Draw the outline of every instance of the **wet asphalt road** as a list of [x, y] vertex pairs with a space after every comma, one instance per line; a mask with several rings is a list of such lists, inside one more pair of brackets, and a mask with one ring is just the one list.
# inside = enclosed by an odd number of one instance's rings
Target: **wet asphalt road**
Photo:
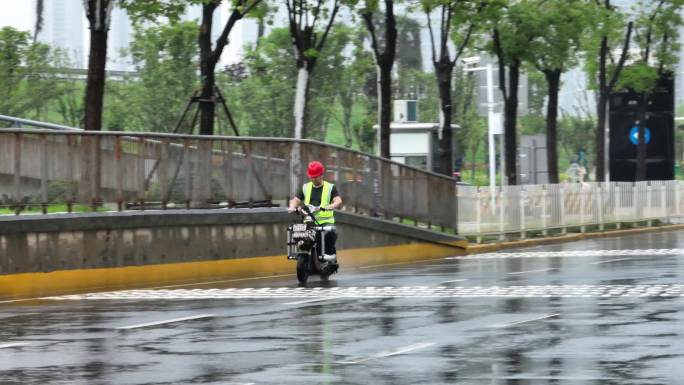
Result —
[[294, 276], [66, 297], [40, 301], [0, 303], [0, 384], [451, 384], [684, 384], [684, 232], [668, 232], [506, 251], [497, 254], [435, 260], [423, 263], [344, 270], [326, 284], [313, 279], [306, 288], [297, 287]]

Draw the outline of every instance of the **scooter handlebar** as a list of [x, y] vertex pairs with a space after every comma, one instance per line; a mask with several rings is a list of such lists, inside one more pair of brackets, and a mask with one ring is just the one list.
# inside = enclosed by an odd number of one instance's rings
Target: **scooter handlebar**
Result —
[[333, 209], [330, 209], [323, 207], [311, 205], [300, 205], [293, 210], [288, 207], [287, 211], [289, 212], [287, 213], [308, 214], [312, 214], [318, 211], [333, 211]]

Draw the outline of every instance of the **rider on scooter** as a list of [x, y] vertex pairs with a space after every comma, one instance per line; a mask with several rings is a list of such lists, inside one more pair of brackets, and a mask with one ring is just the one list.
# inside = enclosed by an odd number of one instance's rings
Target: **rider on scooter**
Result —
[[[327, 210], [325, 211], [318, 211], [313, 214], [319, 224], [335, 224], [334, 211], [342, 206], [342, 200], [334, 184], [328, 182], [323, 180], [325, 169], [322, 163], [317, 161], [309, 162], [307, 171], [307, 175], [310, 181], [304, 184], [299, 192], [289, 202], [288, 212], [294, 212], [301, 203], [308, 205], [318, 206]], [[333, 263], [337, 263], [335, 243], [337, 238], [336, 232], [332, 231], [326, 233], [325, 240], [325, 248], [323, 256], [325, 260]]]

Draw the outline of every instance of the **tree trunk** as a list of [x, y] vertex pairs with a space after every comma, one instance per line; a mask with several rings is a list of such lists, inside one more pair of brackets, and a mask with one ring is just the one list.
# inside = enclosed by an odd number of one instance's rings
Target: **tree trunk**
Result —
[[345, 147], [351, 148], [353, 144], [353, 137], [351, 124], [353, 109], [353, 98], [350, 91], [349, 93], [344, 92], [340, 94], [340, 100], [343, 111], [343, 119], [342, 123], [345, 140]]
[[91, 26], [90, 35], [90, 45], [89, 60], [85, 98], [85, 109], [84, 126], [85, 130], [101, 131], [105, 80], [105, 75], [107, 43], [108, 28], [95, 29]]
[[[107, 44], [107, 40], [112, 4], [107, 0], [90, 0], [84, 3], [90, 30], [90, 45], [88, 69], [85, 97], [84, 128], [89, 131], [102, 131], [103, 100], [104, 96]], [[85, 137], [82, 142], [83, 150], [81, 162], [83, 167], [79, 189], [79, 197], [82, 202], [90, 202], [94, 208], [100, 199], [101, 173], [101, 154], [99, 146], [99, 137]]]
[[518, 90], [520, 63], [516, 58], [509, 66], [508, 77], [508, 97], [505, 101], [504, 110], [505, 115], [504, 128], [505, 154], [505, 174], [508, 185], [517, 185], [517, 119], [518, 97]]
[[393, 10], [394, 0], [384, 0], [385, 6], [385, 26], [384, 50], [381, 50], [373, 21], [373, 16], [372, 12], [363, 13], [362, 16], [364, 20], [371, 37], [371, 44], [377, 71], [378, 91], [378, 104], [379, 148], [380, 156], [386, 158], [390, 158], [390, 133], [391, 111], [391, 74], [395, 59], [396, 54], [397, 36], [396, 21]]
[[214, 135], [214, 120], [215, 110], [214, 95], [215, 77], [214, 72], [216, 64], [214, 60], [211, 44], [211, 36], [213, 13], [216, 6], [213, 2], [209, 2], [202, 5], [203, 12], [202, 23], [199, 30], [198, 41], [200, 48], [200, 70], [202, 86], [202, 90], [199, 96], [200, 110], [201, 114], [200, 121], [200, 129], [199, 133], [202, 135]]
[[390, 134], [391, 112], [391, 73], [393, 62], [393, 60], [389, 65], [383, 64], [378, 65], [378, 81], [379, 85], [378, 90], [378, 105], [379, 109], [378, 113], [379, 127], [379, 140], [380, 156], [384, 158], [390, 158]]
[[448, 57], [442, 57], [439, 62], [434, 63], [440, 97], [440, 130], [438, 151], [439, 159], [439, 165], [438, 172], [451, 177], [454, 168], [453, 157], [453, 134], [451, 125], [452, 113], [451, 81], [452, 77], [454, 64], [450, 61]]
[[558, 95], [560, 86], [561, 70], [559, 69], [550, 70], [544, 71], [548, 87], [548, 97], [546, 123], [546, 135], [547, 157], [549, 183], [554, 184], [559, 183], [558, 168], [557, 139], [557, 125], [558, 103]]
[[306, 137], [306, 129], [305, 124], [307, 104], [307, 98], [310, 74], [306, 65], [299, 67], [298, 73], [296, 89], [294, 110], [295, 130], [294, 139], [302, 139]]

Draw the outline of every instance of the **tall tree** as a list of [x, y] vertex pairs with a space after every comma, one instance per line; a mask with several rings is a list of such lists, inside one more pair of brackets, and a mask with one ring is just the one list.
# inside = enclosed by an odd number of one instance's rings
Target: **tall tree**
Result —
[[[356, 127], [352, 120], [355, 105], [365, 97], [372, 96], [372, 92], [364, 96], [363, 88], [368, 80], [368, 75], [373, 73], [373, 60], [371, 54], [364, 48], [365, 32], [361, 27], [353, 30], [349, 27], [348, 31], [353, 47], [352, 53], [349, 57], [342, 61], [339, 71], [340, 81], [337, 90], [337, 94], [340, 105], [342, 109], [342, 117], [338, 121], [342, 127], [345, 140], [344, 146], [352, 148], [355, 136], [360, 146], [363, 150], [372, 150], [372, 145], [367, 148], [363, 142], [359, 140], [359, 132], [354, 128], [360, 128], [357, 121]], [[372, 130], [372, 120], [368, 125], [367, 129]]]
[[200, 109], [201, 113], [200, 122], [200, 134], [205, 135], [213, 135], [214, 131], [215, 101], [214, 88], [215, 90], [215, 69], [218, 62], [225, 47], [228, 43], [228, 37], [236, 23], [246, 15], [262, 1], [260, 0], [237, 0], [232, 2], [229, 18], [224, 27], [212, 50], [211, 32], [214, 12], [220, 4], [222, 0], [210, 0], [202, 3], [202, 18], [199, 32], [198, 41], [200, 49], [200, 73], [202, 85], [200, 96]]
[[[292, 41], [296, 54], [296, 64], [298, 71], [294, 109], [294, 116], [295, 122], [294, 137], [300, 139], [307, 136], [306, 120], [310, 77], [319, 56], [324, 46], [329, 33], [340, 7], [338, 0], [333, 0], [329, 9], [327, 0], [286, 0], [288, 15], [289, 28]], [[321, 30], [317, 27], [318, 21], [328, 19]]]
[[[384, 8], [380, 7], [380, 0], [363, 0], [361, 5], [360, 14], [363, 19], [371, 39], [371, 47], [377, 71], [378, 93], [378, 110], [379, 144], [380, 156], [390, 158], [390, 124], [391, 120], [392, 72], [396, 55], [397, 37], [396, 19], [394, 12], [394, 0], [383, 0]], [[376, 18], [379, 14], [383, 16], [384, 33], [380, 34], [376, 25]]]
[[629, 50], [632, 31], [634, 26], [632, 21], [627, 22], [625, 13], [615, 6], [611, 4], [611, 0], [596, 0], [588, 3], [593, 5], [593, 11], [588, 15], [594, 15], [593, 26], [585, 43], [586, 51], [586, 64], [589, 78], [597, 92], [597, 120], [595, 134], [596, 156], [595, 160], [597, 181], [604, 181], [606, 172], [605, 156], [607, 109], [607, 105], [610, 94], [615, 88], [625, 64]]
[[60, 97], [64, 91], [60, 86], [60, 81], [57, 75], [57, 67], [63, 63], [62, 55], [45, 44], [32, 42], [29, 32], [20, 31], [11, 27], [3, 27], [0, 32], [0, 114], [27, 118], [34, 114], [37, 118], [40, 111], [47, 110], [49, 104], [52, 100]]
[[504, 139], [505, 179], [507, 184], [516, 185], [518, 180], [517, 175], [517, 111], [519, 102], [518, 93], [521, 67], [530, 55], [529, 45], [536, 36], [536, 31], [529, 28], [528, 19], [537, 17], [537, 11], [531, 0], [522, 0], [518, 2], [496, 1], [491, 3], [487, 10], [487, 18], [491, 26], [491, 41], [488, 49], [495, 54], [498, 62], [499, 87], [504, 101]]
[[[173, 21], [155, 26], [135, 24], [133, 40], [128, 48], [137, 76], [122, 82], [108, 82], [105, 120], [107, 129], [113, 129], [117, 120], [119, 128], [161, 132], [171, 132], [178, 120], [178, 112], [187, 104], [187, 97], [198, 85], [199, 79], [196, 73], [198, 58], [196, 47], [197, 33], [196, 23], [191, 21]], [[188, 132], [189, 122], [185, 122], [182, 132]]]
[[482, 143], [486, 143], [487, 131], [485, 120], [478, 115], [477, 104], [476, 82], [471, 73], [467, 73], [463, 68], [456, 66], [452, 83], [453, 103], [452, 111], [453, 119], [461, 128], [454, 134], [456, 140], [455, 147], [455, 161], [456, 169], [463, 177], [463, 167], [467, 159], [470, 159], [471, 175], [470, 173], [471, 183], [474, 183], [477, 155], [479, 147]]
[[[200, 135], [213, 135], [214, 131], [216, 98], [215, 93], [216, 78], [215, 73], [216, 68], [224, 49], [229, 43], [228, 37], [236, 23], [258, 8], [263, 0], [235, 0], [231, 1], [229, 16], [217, 40], [212, 44], [211, 35], [215, 12], [221, 4], [223, 0], [149, 0], [143, 1], [137, 0], [120, 0], [124, 5], [135, 17], [139, 17], [154, 21], [161, 15], [171, 18], [176, 18], [188, 6], [192, 4], [201, 4], [201, 17], [198, 36], [200, 66], [201, 88], [199, 96], [200, 110]], [[262, 12], [256, 12], [261, 16]]]
[[[440, 126], [438, 133], [439, 142], [438, 147], [438, 155], [439, 161], [438, 172], [451, 177], [454, 166], [453, 157], [452, 106], [452, 97], [451, 92], [452, 86], [453, 70], [456, 63], [469, 41], [475, 25], [473, 21], [468, 22], [469, 17], [464, 17], [468, 10], [468, 2], [456, 0], [425, 0], [423, 4], [423, 10], [427, 16], [431, 45], [432, 60], [439, 92], [440, 106], [440, 112], [439, 116]], [[432, 25], [431, 14], [435, 9], [440, 13], [438, 49], [435, 43], [435, 36]], [[459, 33], [455, 36], [459, 40], [451, 42], [453, 37], [452, 32], [455, 27]], [[449, 48], [452, 44], [456, 46], [453, 58], [451, 56]]]
[[84, 127], [87, 130], [96, 130], [98, 131], [102, 129], [102, 118], [104, 95], [107, 46], [107, 40], [111, 15], [115, 0], [85, 0], [84, 3], [86, 16], [88, 20], [90, 32], [90, 42], [88, 68], [85, 96]]
[[558, 109], [558, 99], [561, 82], [561, 76], [565, 70], [575, 65], [581, 39], [585, 29], [588, 24], [586, 14], [590, 11], [582, 0], [538, 0], [536, 6], [538, 17], [529, 20], [532, 29], [538, 30], [538, 37], [531, 42], [530, 48], [534, 53], [531, 59], [534, 66], [543, 74], [547, 84], [548, 96], [546, 116], [546, 141], [549, 183], [555, 184], [559, 182], [557, 141]]
[[397, 49], [396, 64], [399, 72], [407, 69], [411, 69], [419, 71], [423, 71], [421, 31], [422, 27], [420, 23], [409, 14], [398, 17], [396, 21], [397, 35]]
[[647, 111], [656, 87], [661, 79], [672, 76], [672, 72], [677, 63], [679, 50], [678, 37], [678, 31], [682, 24], [681, 11], [684, 6], [684, 0], [659, 0], [654, 2], [639, 1], [637, 17], [635, 21], [634, 38], [639, 54], [632, 58], [632, 63], [625, 67], [623, 75], [619, 82], [620, 86], [631, 89], [639, 95], [638, 121], [637, 164], [635, 179], [639, 181], [646, 179], [646, 137], [645, 130], [649, 118]]
[[[293, 136], [294, 124], [292, 111], [295, 95], [294, 85], [297, 78], [297, 68], [291, 64], [295, 61], [296, 54], [293, 50], [288, 28], [273, 28], [258, 44], [248, 46], [245, 56], [244, 70], [232, 70], [218, 78], [221, 84], [226, 84], [235, 93], [235, 118], [247, 128], [250, 135], [259, 136]], [[331, 30], [310, 79], [310, 93], [316, 97], [309, 100], [307, 123], [309, 127], [308, 137], [325, 140], [327, 123], [335, 113], [337, 95], [340, 89], [347, 86], [343, 81], [347, 68], [345, 50], [351, 38], [347, 28], [341, 25], [335, 25]]]

